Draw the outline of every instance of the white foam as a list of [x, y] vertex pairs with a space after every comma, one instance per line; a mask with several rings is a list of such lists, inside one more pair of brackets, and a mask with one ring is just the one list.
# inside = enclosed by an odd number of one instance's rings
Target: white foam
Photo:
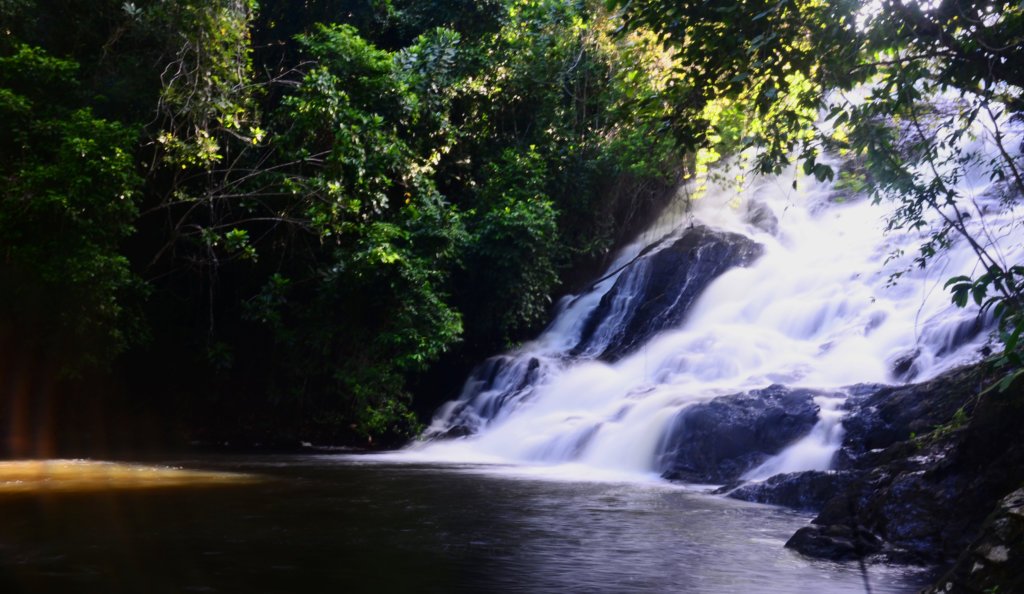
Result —
[[[608, 277], [584, 295], [567, 298], [554, 322], [538, 339], [512, 354], [522, 372], [534, 358], [538, 361], [531, 389], [517, 393], [511, 382], [521, 382], [525, 373], [498, 380], [488, 393], [469, 397], [504, 400], [501, 415], [477, 419], [483, 430], [471, 437], [416, 445], [399, 456], [437, 461], [529, 464], [545, 469], [537, 472], [579, 476], [629, 475], [644, 481], [654, 472], [658, 441], [678, 410], [691, 403], [780, 383], [793, 387], [832, 389], [864, 382], [898, 383], [892, 371], [898, 359], [916, 353], [916, 381], [924, 380], [976, 358], [988, 335], [966, 336], [962, 329], [975, 321], [977, 309], [955, 309], [942, 285], [952, 275], [977, 273], [977, 260], [965, 242], [958, 242], [923, 269], [912, 268], [912, 258], [924, 236], [920, 233], [885, 233], [886, 208], [863, 198], [840, 204], [829, 202], [834, 188], [801, 175], [797, 191], [791, 185], [795, 172], [750, 183], [739, 193], [732, 187], [714, 187], [685, 215], [682, 208], [669, 209], [643, 240], [626, 248], [608, 270]], [[705, 290], [682, 325], [656, 336], [636, 352], [611, 365], [591, 360], [599, 349], [573, 354], [585, 321], [622, 272], [618, 270], [651, 243], [663, 247], [665, 234], [680, 234], [693, 221], [748, 235], [765, 247], [764, 255], [750, 266], [725, 272]], [[827, 468], [842, 435], [837, 401], [821, 400], [822, 418], [809, 435], [747, 475], [762, 479], [777, 472]], [[1003, 231], [995, 248], [1010, 263], [1024, 260], [1020, 228], [1013, 226], [1013, 213], [983, 212], [990, 201], [985, 180], [969, 176], [972, 220]], [[742, 219], [747, 203], [761, 201], [780, 222], [776, 236], [755, 228]], [[438, 433], [450, 425], [460, 407], [447, 407], [436, 418], [432, 429]], [[628, 307], [637, 287], [622, 287], [622, 307]], [[893, 286], [889, 275], [904, 271], [904, 276]], [[905, 256], [888, 259], [901, 249]]]

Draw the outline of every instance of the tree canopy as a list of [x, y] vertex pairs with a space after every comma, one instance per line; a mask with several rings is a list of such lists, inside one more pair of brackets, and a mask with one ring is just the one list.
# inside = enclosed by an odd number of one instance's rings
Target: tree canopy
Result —
[[[971, 159], [966, 141], [981, 128], [1004, 150], [985, 166], [1010, 206], [1024, 193], [1019, 152], [1008, 129], [1020, 117], [1024, 36], [1019, 3], [952, 0], [923, 5], [894, 0], [609, 1], [519, 0], [309, 0], [300, 5], [276, 0], [101, 0], [87, 5], [43, 0], [2, 0], [0, 4], [0, 274], [0, 351], [27, 353], [37, 371], [80, 379], [112, 366], [126, 371], [132, 390], [153, 389], [154, 397], [214, 433], [313, 435], [342, 440], [399, 439], [418, 430], [410, 392], [438, 367], [459, 372], [472, 360], [515, 344], [539, 328], [556, 293], [571, 289], [664, 202], [679, 178], [704, 165], [701, 154], [756, 148], [756, 170], [775, 173], [794, 160], [821, 180], [836, 175], [820, 158], [827, 150], [855, 154], [877, 197], [899, 201], [892, 227], [925, 227], [929, 210], [942, 215], [918, 259], [922, 265], [956, 237], [972, 241], [955, 183]], [[955, 302], [977, 301], [1000, 318], [1007, 382], [1020, 373], [1024, 268], [1003, 263], [975, 241], [983, 272], [949, 282]]]
[[581, 265], [598, 265], [629, 230], [612, 221], [644, 217], [673, 188], [682, 151], [663, 130], [673, 111], [657, 98], [667, 80], [659, 46], [645, 34], [615, 36], [622, 22], [594, 5], [547, 0], [468, 2], [325, 0], [302, 4], [241, 0], [100, 2], [80, 11], [49, 0], [17, 0], [0, 4], [0, 174], [6, 182], [0, 198], [0, 236], [6, 252], [0, 269], [6, 287], [0, 314], [11, 328], [4, 350], [20, 349], [23, 336], [34, 336], [31, 352], [48, 371], [75, 378], [114, 365], [127, 368], [136, 388], [158, 390], [157, 400], [177, 403], [215, 431], [306, 434], [331, 439], [401, 438], [416, 431], [409, 386], [442, 356], [453, 363], [505, 348], [538, 329], [555, 294]]
[[[926, 229], [929, 233], [915, 261], [922, 267], [953, 241], [966, 241], [976, 253], [981, 271], [976, 277], [956, 277], [948, 281], [954, 303], [964, 307], [971, 300], [999, 319], [999, 338], [1005, 348], [993, 361], [1005, 369], [1001, 389], [1021, 375], [1024, 351], [1019, 340], [1024, 329], [1024, 266], [1003, 260], [987, 240], [969, 227], [968, 218], [983, 215], [957, 189], [957, 182], [978, 166], [986, 172], [1004, 209], [1013, 207], [1024, 194], [1022, 147], [1011, 146], [1012, 130], [1023, 118], [1024, 6], [1015, 2], [952, 0], [924, 4], [897, 0], [791, 0], [742, 2], [680, 2], [673, 0], [609, 0], [608, 7], [620, 9], [628, 27], [652, 29], [675, 54], [677, 83], [672, 104], [690, 109], [693, 125], [682, 133], [688, 146], [705, 146], [712, 142], [718, 124], [708, 107], [722, 101], [738, 107], [748, 130], [735, 146], [757, 149], [757, 170], [776, 173], [792, 161], [800, 162], [805, 173], [832, 180], [835, 171], [818, 159], [828, 150], [861, 158], [863, 174], [875, 199], [895, 200], [898, 206], [889, 221], [890, 228]], [[970, 147], [981, 134], [997, 147], [998, 156], [987, 159]]]

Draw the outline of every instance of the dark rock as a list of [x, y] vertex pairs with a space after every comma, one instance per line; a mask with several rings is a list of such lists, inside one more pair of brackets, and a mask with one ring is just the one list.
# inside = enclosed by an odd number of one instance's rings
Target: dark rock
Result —
[[825, 526], [812, 524], [797, 531], [784, 546], [809, 556], [839, 561], [862, 558], [880, 551], [882, 547], [882, 542], [878, 537], [863, 528], [840, 525], [831, 525]]
[[809, 432], [818, 419], [818, 406], [812, 401], [819, 393], [804, 389], [792, 389], [774, 385], [764, 389], [722, 397], [690, 406], [680, 411], [663, 437], [658, 458], [658, 467], [666, 478], [688, 482], [707, 483], [723, 483], [736, 480], [745, 472], [753, 468]]
[[[896, 388], [860, 388], [848, 401], [847, 433], [840, 458], [853, 480], [825, 503], [812, 526], [795, 535], [789, 546], [807, 555], [827, 557], [881, 553], [891, 560], [943, 564], [961, 558], [947, 580], [955, 585], [954, 591], [981, 592], [974, 584], [1013, 584], [1007, 591], [1017, 591], [1016, 568], [978, 560], [995, 550], [995, 558], [1003, 557], [1003, 546], [1008, 559], [1024, 559], [1024, 549], [1004, 510], [984, 520], [1004, 495], [1024, 484], [1024, 391], [1018, 386], [1005, 393], [979, 393], [996, 380], [980, 365], [952, 371], [929, 382]], [[868, 543], [848, 536], [864, 532], [880, 539], [881, 546], [866, 547]], [[971, 581], [975, 565], [982, 563], [977, 572], [993, 570], [991, 581], [986, 577]], [[1000, 506], [1016, 509], [1013, 498]], [[978, 538], [983, 521], [987, 527]]]
[[1018, 489], [1000, 501], [995, 510], [986, 518], [979, 535], [960, 557], [952, 569], [938, 581], [934, 587], [927, 590], [927, 594], [951, 592], [1024, 592], [1024, 489]]
[[941, 357], [956, 350], [962, 345], [976, 337], [985, 330], [992, 327], [993, 320], [990, 309], [982, 316], [961, 314], [958, 319], [949, 320], [943, 319], [937, 320], [930, 324], [926, 324], [921, 333], [921, 340], [931, 344], [939, 345], [935, 352], [935, 357]]
[[[697, 226], [687, 230], [669, 246], [638, 258], [623, 271], [585, 323], [579, 343], [572, 354], [587, 353], [612, 362], [637, 349], [656, 333], [680, 324], [695, 300], [712, 281], [731, 268], [749, 264], [763, 253], [762, 246], [739, 234], [716, 231], [704, 226]], [[630, 306], [630, 301], [640, 304]]]
[[921, 352], [919, 348], [899, 356], [892, 361], [891, 368], [893, 377], [902, 381], [908, 381], [912, 380], [918, 375], [919, 371], [916, 365], [916, 361]]
[[[975, 394], [983, 387], [977, 374], [962, 369], [923, 383], [896, 387], [890, 386], [861, 386], [851, 389], [851, 395], [844, 406], [848, 411], [842, 422], [845, 432], [844, 442], [836, 463], [838, 468], [858, 467], [856, 460], [875, 450], [880, 450], [909, 439], [913, 436], [926, 434], [953, 417], [966, 401], [969, 394]], [[875, 467], [875, 462], [869, 459], [862, 462], [859, 467]]]
[[472, 435], [476, 432], [475, 428], [462, 424], [455, 424], [442, 431], [430, 434], [425, 438], [434, 439], [455, 439]]
[[778, 220], [774, 213], [765, 203], [756, 201], [749, 201], [747, 204], [744, 220], [751, 225], [772, 235], [776, 235], [778, 231]]
[[717, 492], [732, 498], [752, 502], [779, 505], [802, 510], [820, 510], [825, 503], [830, 500], [839, 492], [854, 482], [856, 475], [852, 472], [818, 471], [808, 471], [776, 475], [764, 481], [746, 483], [738, 487], [721, 489]]
[[459, 399], [448, 403], [439, 410], [437, 417], [442, 422], [435, 425], [442, 428], [429, 429], [423, 434], [422, 439], [440, 439], [464, 437], [476, 433], [507, 407], [524, 401], [532, 395], [544, 369], [544, 363], [536, 357], [503, 355], [490, 358], [474, 368], [464, 385]]

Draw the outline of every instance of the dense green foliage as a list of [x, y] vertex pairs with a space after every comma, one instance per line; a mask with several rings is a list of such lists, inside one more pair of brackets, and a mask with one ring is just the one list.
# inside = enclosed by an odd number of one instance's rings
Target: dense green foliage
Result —
[[47, 0], [17, 0], [0, 3], [0, 166], [5, 184], [0, 200], [1, 273], [6, 289], [0, 308], [6, 350], [25, 347], [65, 375], [121, 367], [132, 389], [184, 411], [200, 437], [308, 435], [328, 439], [399, 437], [416, 431], [409, 384], [442, 356], [452, 361], [502, 349], [535, 331], [572, 268], [600, 261], [638, 218], [672, 185], [682, 154], [668, 130], [663, 53], [650, 35], [613, 36], [621, 24], [597, 5], [544, 0], [442, 2], [327, 0], [294, 3], [250, 0], [99, 2], [73, 9]]
[[[758, 0], [751, 2], [652, 0], [610, 0], [609, 7], [621, 7], [628, 25], [653, 29], [675, 55], [678, 65], [674, 104], [687, 108], [696, 124], [682, 132], [687, 143], [698, 147], [712, 142], [717, 123], [707, 108], [723, 101], [740, 109], [749, 129], [736, 145], [756, 148], [758, 169], [777, 172], [793, 159], [802, 162], [804, 173], [831, 179], [835, 173], [817, 158], [828, 149], [860, 158], [864, 183], [878, 200], [895, 200], [898, 208], [888, 222], [891, 229], [920, 229], [927, 234], [915, 261], [922, 267], [953, 241], [966, 241], [975, 251], [981, 270], [975, 278], [957, 277], [948, 282], [954, 303], [964, 307], [971, 300], [996, 315], [1003, 351], [993, 361], [1005, 369], [1002, 390], [1023, 373], [1024, 358], [1024, 267], [1001, 258], [984, 234], [969, 227], [967, 219], [984, 213], [971, 208], [973, 198], [957, 190], [958, 182], [980, 169], [994, 184], [1000, 208], [1011, 208], [1024, 194], [1020, 148], [1011, 145], [1009, 128], [1024, 115], [1024, 4], [999, 0], [946, 0], [925, 4], [893, 0], [870, 3], [848, 0]], [[986, 158], [971, 145], [978, 136], [987, 136], [998, 148], [998, 156]]]
[[955, 303], [978, 302], [999, 318], [1007, 383], [1021, 373], [1024, 269], [1004, 263], [969, 233], [955, 182], [977, 161], [968, 144], [980, 128], [1004, 150], [982, 166], [1001, 187], [1006, 208], [1024, 193], [1019, 157], [1005, 127], [1021, 114], [1022, 8], [1011, 2], [949, 0], [925, 6], [882, 0], [877, 10], [855, 0], [756, 0], [752, 2], [649, 0], [597, 2], [549, 0], [310, 0], [300, 3], [242, 0], [61, 3], [54, 0], [0, 0], [0, 281], [0, 352], [33, 357], [34, 373], [64, 376], [66, 391], [85, 390], [85, 376], [118, 369], [130, 393], [145, 394], [185, 417], [199, 437], [307, 435], [335, 440], [403, 437], [417, 430], [411, 391], [432, 368], [460, 371], [465, 362], [512, 345], [537, 329], [555, 296], [596, 265], [668, 195], [687, 153], [698, 172], [721, 153], [755, 146], [757, 170], [775, 172], [794, 159], [820, 180], [835, 175], [818, 157], [827, 150], [855, 155], [862, 168], [839, 179], [900, 204], [890, 226], [929, 229], [917, 261], [922, 265], [953, 240], [971, 241], [984, 268], [976, 277], [950, 280]]
[[5, 187], [0, 199], [0, 243], [3, 247], [3, 266], [0, 271], [4, 289], [0, 298], [8, 327], [28, 345], [37, 345], [64, 361], [64, 373], [77, 373], [82, 367], [109, 359], [127, 347], [135, 321], [125, 310], [126, 298], [139, 287], [125, 256], [118, 251], [119, 243], [130, 233], [137, 214], [136, 201], [140, 183], [131, 155], [137, 132], [130, 126], [96, 117], [90, 109], [74, 99], [77, 63], [51, 56], [41, 49], [20, 45], [0, 59], [0, 171]]

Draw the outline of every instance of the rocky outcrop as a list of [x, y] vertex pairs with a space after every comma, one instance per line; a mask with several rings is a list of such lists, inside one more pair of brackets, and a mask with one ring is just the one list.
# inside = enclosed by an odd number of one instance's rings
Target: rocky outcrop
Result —
[[953, 371], [931, 381], [902, 387], [864, 385], [849, 387], [844, 442], [835, 459], [835, 470], [781, 474], [760, 482], [735, 483], [743, 473], [807, 432], [818, 415], [810, 392], [775, 386], [764, 390], [720, 398], [682, 410], [662, 444], [662, 469], [667, 477], [693, 482], [734, 482], [716, 492], [738, 499], [818, 511], [816, 519], [793, 535], [786, 546], [808, 556], [836, 560], [864, 558], [953, 566], [930, 592], [1024, 592], [1024, 430], [1024, 387], [1018, 385], [1007, 392], [983, 391], [995, 381], [982, 364]]
[[[985, 518], [1005, 495], [1024, 484], [1024, 399], [1019, 386], [1014, 393], [980, 392], [993, 381], [980, 366], [955, 371], [929, 382], [897, 388], [860, 387], [861, 393], [850, 398], [844, 445], [838, 457], [838, 489], [825, 501], [813, 523], [797, 532], [786, 545], [808, 556], [842, 559], [877, 554], [891, 560], [944, 564], [953, 562], [978, 535]], [[971, 547], [984, 556], [988, 541], [982, 540]], [[1013, 538], [1013, 532], [1002, 532], [1000, 538]]]
[[530, 398], [544, 373], [545, 362], [537, 357], [509, 355], [503, 355], [489, 358], [473, 369], [458, 400], [449, 402], [439, 411], [434, 424], [424, 432], [423, 439], [441, 439], [462, 437], [474, 434], [506, 409]]
[[[731, 268], [749, 264], [763, 252], [762, 246], [742, 235], [697, 226], [686, 230], [678, 237], [652, 246], [623, 267], [616, 281], [585, 322], [579, 343], [567, 354], [571, 357], [583, 355], [611, 361], [618, 359], [645, 343], [656, 333], [681, 324], [690, 307], [700, 294], [713, 280]], [[546, 358], [520, 355], [504, 355], [490, 358], [472, 371], [458, 400], [446, 404], [435, 417], [435, 423], [422, 435], [426, 439], [462, 437], [476, 433], [491, 420], [530, 398], [551, 361]]]
[[625, 269], [588, 318], [573, 354], [586, 354], [610, 361], [616, 360], [635, 350], [658, 332], [681, 324], [691, 305], [709, 284], [721, 274], [734, 267], [747, 265], [761, 255], [764, 248], [743, 235], [713, 230], [703, 225], [688, 229], [670, 245], [640, 257]]
[[808, 556], [823, 558], [839, 561], [858, 559], [874, 553], [881, 549], [882, 543], [878, 537], [865, 528], [858, 526], [850, 526], [843, 524], [832, 524], [827, 526], [817, 525], [808, 526], [800, 530], [786, 543], [786, 547], [796, 549]]
[[847, 412], [843, 420], [845, 434], [843, 444], [835, 462], [836, 468], [843, 469], [855, 468], [866, 469], [877, 466], [876, 457], [892, 445], [931, 433], [935, 428], [948, 422], [956, 415], [958, 410], [969, 402], [971, 396], [978, 393], [983, 387], [980, 375], [975, 371], [967, 369], [951, 373], [925, 383], [902, 386], [859, 385], [849, 389], [850, 396], [844, 406]]
[[990, 592], [1024, 592], [1024, 489], [1017, 489], [1000, 501], [995, 510], [985, 521], [978, 536], [961, 556], [953, 568], [937, 582], [935, 586], [926, 590], [926, 594], [944, 594], [948, 592], [967, 592], [980, 594]]
[[802, 389], [790, 389], [777, 384], [764, 389], [722, 397], [687, 407], [679, 412], [662, 439], [658, 460], [658, 466], [664, 477], [674, 480], [699, 483], [726, 483], [736, 479], [809, 432], [818, 419], [818, 407], [812, 399], [820, 393]]
[[849, 486], [858, 476], [854, 473], [843, 471], [806, 471], [794, 473], [779, 474], [762, 481], [758, 481], [724, 487], [716, 491], [717, 494], [723, 494], [732, 498], [752, 502], [779, 505], [795, 509], [819, 511], [825, 504], [839, 492]]

